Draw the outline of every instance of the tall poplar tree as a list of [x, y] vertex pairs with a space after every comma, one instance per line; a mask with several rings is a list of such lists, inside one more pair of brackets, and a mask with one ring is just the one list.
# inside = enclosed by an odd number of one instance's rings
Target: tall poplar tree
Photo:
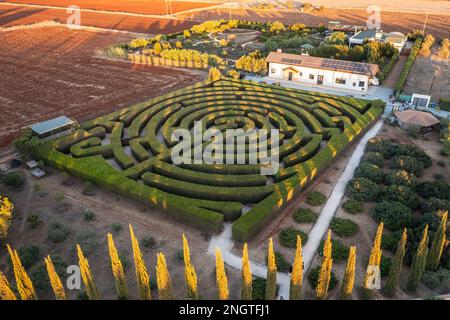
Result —
[[169, 272], [167, 268], [165, 257], [162, 253], [157, 253], [157, 261], [156, 272], [158, 291], [159, 300], [174, 300], [172, 289], [170, 276]]
[[141, 250], [140, 249], [138, 241], [135, 236], [131, 224], [129, 226], [130, 234], [132, 245], [134, 259], [135, 269], [140, 298], [143, 300], [151, 300], [150, 280]]
[[388, 295], [391, 296], [395, 294], [398, 284], [399, 279], [401, 272], [404, 258], [406, 250], [407, 234], [407, 230], [406, 227], [403, 231], [402, 236], [397, 247], [397, 251], [390, 269], [387, 281], [383, 291]]
[[290, 285], [290, 300], [299, 300], [301, 297], [301, 293], [303, 277], [303, 267], [302, 246], [301, 239], [299, 235], [297, 235], [297, 239], [296, 250], [292, 269]]
[[411, 291], [415, 291], [417, 287], [419, 282], [421, 279], [426, 266], [426, 261], [428, 253], [428, 225], [426, 225], [423, 231], [422, 237], [412, 262], [411, 269], [407, 284], [407, 288]]
[[246, 242], [243, 247], [242, 264], [242, 283], [241, 296], [242, 300], [252, 300], [252, 277], [249, 260], [248, 253], [248, 247]]
[[221, 252], [219, 248], [216, 248], [215, 252], [216, 260], [216, 276], [217, 294], [217, 298], [220, 300], [228, 300], [229, 295], [227, 278], [225, 270], [224, 262], [222, 258]]
[[323, 249], [323, 253], [322, 262], [318, 277], [316, 288], [316, 294], [317, 298], [322, 299], [326, 298], [328, 293], [329, 286], [331, 278], [332, 262], [333, 261], [332, 256], [331, 230], [328, 230], [327, 237], [324, 243]]
[[62, 283], [59, 276], [56, 272], [55, 268], [50, 256], [48, 254], [48, 256], [44, 258], [48, 275], [49, 277], [51, 286], [55, 296], [56, 300], [67, 300], [67, 297]]
[[197, 278], [196, 272], [191, 260], [189, 247], [188, 242], [184, 234], [183, 233], [182, 239], [183, 237], [183, 252], [185, 272], [185, 277], [186, 293], [188, 298], [194, 299], [198, 299]]
[[22, 300], [37, 300], [37, 296], [31, 280], [28, 275], [21, 262], [18, 254], [16, 250], [12, 250], [8, 244], [7, 247], [13, 266], [14, 273], [16, 281], [17, 288], [20, 296]]
[[442, 215], [440, 224], [434, 235], [429, 252], [427, 258], [427, 268], [434, 270], [438, 268], [443, 251], [446, 240], [446, 229], [448, 212], [446, 210]]
[[17, 300], [16, 296], [12, 290], [8, 281], [5, 275], [0, 271], [0, 300]]
[[341, 289], [340, 298], [344, 300], [351, 298], [352, 293], [354, 285], [355, 274], [356, 264], [356, 246], [351, 246], [349, 252], [349, 254], [347, 262], [344, 276]]
[[367, 268], [364, 279], [363, 288], [366, 290], [372, 290], [371, 285], [372, 281], [378, 277], [381, 277], [380, 268], [382, 252], [381, 248], [381, 244], [383, 228], [383, 222], [381, 222], [378, 227], [373, 244]]
[[77, 250], [79, 261], [79, 265], [82, 278], [86, 288], [86, 292], [90, 300], [100, 300], [100, 294], [95, 284], [93, 275], [87, 259], [85, 257], [79, 244], [77, 244]]
[[115, 281], [116, 289], [119, 299], [127, 299], [128, 293], [124, 271], [122, 263], [117, 250], [111, 233], [107, 234], [108, 241], [108, 245], [111, 262], [112, 271]]
[[268, 300], [275, 300], [276, 298], [277, 280], [277, 269], [275, 255], [273, 245], [273, 241], [271, 237], [269, 240], [267, 263], [267, 275], [266, 284], [265, 299]]

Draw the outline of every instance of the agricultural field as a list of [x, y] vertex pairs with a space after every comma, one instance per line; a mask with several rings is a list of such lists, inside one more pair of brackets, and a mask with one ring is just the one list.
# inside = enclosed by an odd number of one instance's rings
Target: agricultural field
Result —
[[[204, 229], [218, 231], [222, 228], [223, 221], [235, 221], [232, 234], [236, 240], [247, 240], [260, 231], [271, 216], [331, 162], [343, 148], [376, 119], [383, 109], [382, 101], [372, 102], [285, 89], [235, 80], [221, 80], [212, 82], [202, 82], [146, 102], [83, 123], [80, 130], [59, 140], [42, 145], [37, 151], [38, 157], [50, 165], [76, 176], [148, 204], [162, 208], [174, 216]], [[194, 121], [201, 121], [204, 131], [210, 127], [222, 130], [234, 128], [261, 129], [279, 128], [281, 132], [279, 153], [282, 163], [279, 171], [269, 176], [260, 175], [260, 171], [264, 164], [230, 165], [219, 164], [211, 165], [184, 164], [173, 166], [171, 158], [172, 149], [177, 145], [170, 139], [175, 128], [193, 129]], [[251, 157], [251, 151], [246, 151], [246, 158]]]
[[[40, 27], [1, 32], [2, 44], [0, 51], [0, 64], [3, 74], [0, 83], [0, 93], [3, 115], [0, 120], [0, 149], [8, 147], [12, 139], [18, 136], [22, 128], [36, 122], [64, 114], [83, 121], [123, 107], [130, 103], [136, 103], [142, 100], [157, 96], [167, 90], [179, 88], [202, 79], [201, 72], [194, 73], [170, 70], [154, 67], [134, 65], [96, 58], [95, 51], [110, 44], [122, 41], [130, 41], [131, 35], [124, 34], [102, 33], [79, 30], [71, 30], [61, 27]], [[15, 90], [10, 89], [13, 82]]]
[[[88, 9], [110, 11], [135, 13], [144, 14], [164, 15], [169, 13], [166, 8], [165, 0], [152, 0], [151, 2], [139, 0], [109, 1], [103, 0], [83, 0], [74, 2], [70, 0], [21, 0], [17, 1], [11, 0], [3, 0], [0, 2], [11, 3], [16, 3], [32, 5], [51, 6], [62, 7], [66, 8], [72, 5], [76, 5], [82, 9]], [[171, 13], [176, 13], [189, 10], [209, 7], [215, 5], [220, 4], [220, 1], [216, 2], [176, 1], [171, 1]]]

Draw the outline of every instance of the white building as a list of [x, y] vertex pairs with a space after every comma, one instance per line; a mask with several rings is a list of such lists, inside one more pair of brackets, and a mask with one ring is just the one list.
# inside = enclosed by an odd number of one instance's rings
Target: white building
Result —
[[297, 55], [278, 52], [271, 52], [266, 60], [269, 64], [269, 72], [268, 77], [275, 80], [285, 80], [313, 85], [321, 85], [343, 90], [354, 91], [367, 91], [370, 85], [378, 85], [378, 79], [375, 77], [379, 70], [378, 66], [374, 64], [361, 63], [348, 61], [321, 58], [304, 55]]
[[403, 34], [399, 32], [395, 32], [385, 33], [381, 30], [377, 29], [369, 29], [360, 32], [353, 36], [349, 38], [349, 46], [359, 45], [363, 45], [366, 41], [369, 42], [376, 42], [389, 43], [400, 52], [401, 52], [405, 45], [408, 38]]

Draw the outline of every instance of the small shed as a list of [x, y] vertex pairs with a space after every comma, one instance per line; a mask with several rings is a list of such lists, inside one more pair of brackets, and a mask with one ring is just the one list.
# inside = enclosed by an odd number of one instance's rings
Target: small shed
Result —
[[408, 127], [417, 127], [421, 129], [426, 128], [430, 128], [440, 123], [439, 119], [438, 119], [430, 113], [416, 110], [406, 110], [400, 111], [394, 113], [399, 123], [399, 126], [403, 128]]
[[26, 164], [29, 169], [33, 169], [37, 167], [38, 167], [38, 163], [34, 160], [31, 160], [26, 163]]
[[72, 129], [74, 126], [74, 121], [69, 118], [65, 116], [61, 116], [56, 118], [34, 124], [30, 127], [33, 133], [40, 138], [44, 138]]

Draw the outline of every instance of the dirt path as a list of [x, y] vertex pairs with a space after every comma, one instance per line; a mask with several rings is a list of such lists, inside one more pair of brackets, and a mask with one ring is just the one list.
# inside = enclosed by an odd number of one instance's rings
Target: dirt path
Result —
[[408, 56], [402, 55], [400, 55], [398, 60], [395, 65], [386, 79], [383, 83], [383, 86], [386, 87], [393, 89], [397, 80], [401, 73], [406, 62], [408, 58]]

